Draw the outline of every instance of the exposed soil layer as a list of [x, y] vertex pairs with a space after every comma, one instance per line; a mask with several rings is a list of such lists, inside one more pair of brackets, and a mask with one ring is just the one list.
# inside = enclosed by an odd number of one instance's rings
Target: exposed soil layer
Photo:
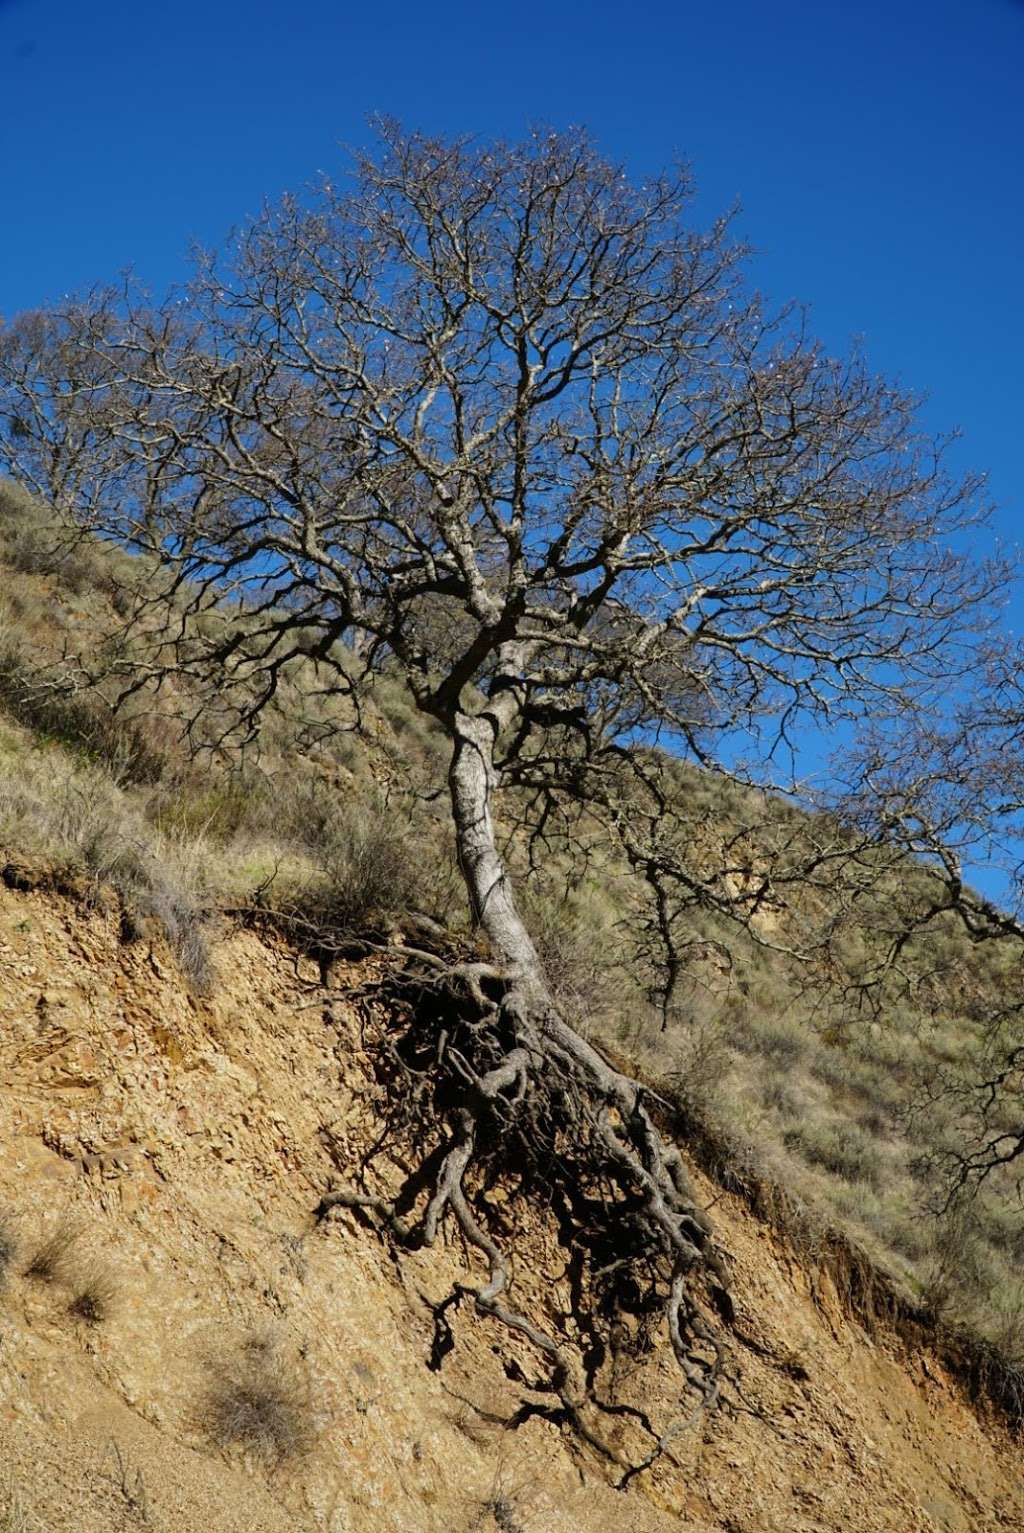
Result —
[[[226, 930], [216, 947], [217, 985], [210, 1000], [191, 998], [159, 943], [123, 941], [118, 914], [42, 888], [0, 888], [0, 1212], [15, 1244], [0, 1296], [0, 1496], [19, 1499], [25, 1530], [100, 1533], [147, 1527], [172, 1533], [511, 1533], [824, 1533], [841, 1529], [967, 1533], [1024, 1527], [1021, 1449], [996, 1420], [979, 1415], [936, 1358], [850, 1321], [823, 1274], [808, 1271], [741, 1203], [696, 1175], [732, 1264], [740, 1396], [674, 1436], [661, 1460], [619, 1492], [616, 1470], [556, 1422], [521, 1408], [545, 1403], [528, 1385], [539, 1373], [527, 1343], [463, 1309], [451, 1314], [454, 1344], [438, 1371], [429, 1369], [436, 1305], [475, 1258], [453, 1239], [395, 1261], [367, 1219], [339, 1211], [318, 1227], [312, 1213], [345, 1158], [354, 1165], [384, 1125], [357, 988], [372, 983], [372, 968], [336, 966], [327, 1001], [316, 988], [318, 971], [250, 931]], [[507, 1206], [516, 1231], [518, 1300], [547, 1325], [558, 1312], [563, 1279], [556, 1236], [544, 1210]], [[643, 1356], [624, 1348], [615, 1390], [664, 1427], [680, 1417], [678, 1375], [663, 1341]], [[640, 1447], [632, 1420], [609, 1417], [606, 1435], [626, 1463]], [[50, 1272], [29, 1272], [52, 1235]]]

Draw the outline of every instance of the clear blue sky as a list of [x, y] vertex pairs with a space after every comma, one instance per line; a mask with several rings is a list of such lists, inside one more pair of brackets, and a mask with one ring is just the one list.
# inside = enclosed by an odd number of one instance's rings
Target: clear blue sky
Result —
[[[5, 229], [0, 245], [0, 313], [10, 314], [130, 267], [155, 291], [184, 275], [188, 240], [215, 243], [263, 199], [344, 164], [344, 144], [368, 141], [368, 114], [381, 111], [428, 130], [516, 135], [532, 122], [588, 125], [605, 151], [641, 174], [682, 153], [693, 163], [707, 216], [740, 201], [740, 230], [757, 246], [756, 279], [774, 297], [809, 301], [814, 327], [836, 348], [859, 335], [876, 367], [929, 394], [928, 424], [964, 428], [960, 462], [989, 469], [1001, 536], [1015, 542], [1022, 511], [1024, 310], [1024, 4], [1019, 0], [743, 0], [618, 5], [561, 0], [496, 7], [456, 0], [432, 7], [404, 0], [378, 5], [219, 0], [162, 6], [99, 0], [0, 0], [0, 151]], [[1013, 625], [1024, 630], [1024, 602]]]
[[681, 152], [693, 163], [707, 213], [742, 202], [741, 229], [758, 248], [757, 280], [774, 297], [808, 300], [816, 329], [835, 347], [859, 334], [877, 367], [930, 394], [929, 424], [964, 427], [962, 461], [989, 468], [1003, 535], [1014, 540], [1022, 505], [1024, 302], [1024, 5], [1020, 0], [744, 0], [617, 5], [560, 0], [499, 7], [448, 0], [443, 5], [209, 0], [163, 5], [106, 0], [0, 0], [0, 143], [5, 231], [0, 247], [0, 313], [12, 313], [130, 266], [155, 290], [183, 275], [188, 239], [214, 243], [262, 199], [343, 164], [343, 144], [368, 140], [367, 116], [379, 110], [431, 131], [517, 134], [530, 122], [585, 123], [606, 151], [643, 173]]
[[[585, 124], [605, 151], [642, 175], [682, 153], [694, 165], [703, 217], [741, 203], [740, 231], [757, 247], [756, 280], [773, 298], [809, 301], [814, 328], [836, 349], [858, 335], [875, 367], [930, 395], [925, 419], [935, 429], [962, 426], [961, 465], [988, 468], [1001, 538], [1024, 541], [1024, 387], [1024, 0], [679, 0], [633, 5], [526, 0], [518, 6], [390, 0], [390, 4], [208, 0], [166, 5], [108, 0], [0, 0], [0, 157], [4, 226], [0, 247], [0, 315], [35, 305], [130, 267], [156, 292], [185, 275], [188, 241], [214, 244], [264, 199], [345, 164], [343, 144], [368, 142], [370, 113], [391, 113], [412, 129], [516, 136], [530, 123]], [[1023, 597], [1007, 615], [1007, 625], [1024, 632]]]

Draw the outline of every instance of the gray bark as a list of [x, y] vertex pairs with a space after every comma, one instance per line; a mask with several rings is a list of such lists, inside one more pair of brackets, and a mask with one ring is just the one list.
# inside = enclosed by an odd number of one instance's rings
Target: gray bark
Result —
[[455, 740], [449, 776], [453, 814], [459, 858], [475, 916], [513, 980], [532, 989], [538, 997], [547, 997], [539, 955], [515, 903], [505, 864], [497, 848], [491, 807], [494, 785], [493, 751], [500, 720], [494, 713], [475, 715], [459, 713], [454, 724]]

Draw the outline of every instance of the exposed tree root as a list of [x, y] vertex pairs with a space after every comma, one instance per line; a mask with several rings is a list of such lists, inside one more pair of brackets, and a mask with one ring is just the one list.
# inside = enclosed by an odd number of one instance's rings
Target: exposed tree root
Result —
[[[731, 1315], [727, 1271], [677, 1149], [661, 1138], [646, 1088], [615, 1068], [566, 1024], [550, 1003], [489, 964], [448, 965], [416, 950], [389, 982], [393, 1024], [381, 1033], [375, 1053], [378, 1077], [387, 1089], [390, 1139], [412, 1149], [414, 1169], [390, 1198], [350, 1187], [329, 1190], [315, 1212], [321, 1220], [340, 1207], [364, 1214], [399, 1247], [432, 1246], [449, 1223], [487, 1265], [484, 1282], [461, 1281], [434, 1311], [435, 1333], [430, 1364], [438, 1369], [454, 1344], [449, 1315], [464, 1300], [530, 1344], [544, 1366], [544, 1377], [529, 1386], [557, 1397], [556, 1414], [600, 1455], [620, 1466], [622, 1487], [656, 1462], [682, 1432], [719, 1401], [727, 1370], [722, 1319]], [[557, 1221], [571, 1297], [568, 1312], [547, 1325], [512, 1304], [514, 1237], [488, 1202], [487, 1191], [511, 1180], [521, 1197], [550, 1208]], [[602, 1398], [601, 1371], [635, 1323], [640, 1350], [647, 1350], [657, 1321], [663, 1321], [691, 1406], [680, 1420], [659, 1431], [641, 1409]], [[651, 1444], [636, 1462], [609, 1445], [599, 1427], [601, 1415], [632, 1419]]]

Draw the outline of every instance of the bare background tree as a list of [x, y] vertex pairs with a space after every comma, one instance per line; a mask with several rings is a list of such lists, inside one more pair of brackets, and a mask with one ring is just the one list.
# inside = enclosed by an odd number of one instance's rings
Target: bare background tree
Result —
[[[962, 931], [972, 945], [997, 949], [1003, 979], [981, 1017], [973, 1020], [975, 1044], [964, 1061], [936, 1068], [923, 1087], [921, 1112], [942, 1104], [953, 1109], [961, 1128], [956, 1140], [931, 1155], [943, 1213], [970, 1200], [985, 1181], [1004, 1169], [1015, 1176], [1018, 1200], [1024, 1192], [1024, 1116], [1019, 1105], [1024, 1078], [1024, 1030], [1020, 986], [1024, 955], [1024, 704], [1024, 654], [1004, 640], [980, 651], [972, 684], [939, 719], [911, 715], [895, 740], [879, 741], [867, 733], [848, 764], [850, 783], [843, 807], [863, 833], [929, 867], [925, 897], [908, 902], [896, 920], [880, 968], [890, 973], [923, 932], [944, 922]], [[975, 883], [983, 869], [993, 897], [979, 891]]]
[[226, 258], [201, 257], [190, 289], [156, 307], [117, 289], [12, 323], [0, 337], [0, 463], [72, 521], [147, 556], [144, 584], [123, 597], [133, 687], [182, 676], [215, 686], [225, 725], [252, 732], [291, 662], [304, 656], [322, 686], [355, 697], [386, 666], [451, 742], [448, 793], [460, 867], [489, 958], [455, 965], [425, 947], [406, 956], [447, 1000], [420, 1013], [420, 1041], [401, 1063], [444, 1138], [404, 1202], [349, 1189], [324, 1199], [376, 1213], [399, 1239], [432, 1242], [449, 1215], [488, 1264], [488, 1280], [468, 1288], [477, 1308], [525, 1335], [546, 1361], [563, 1411], [588, 1435], [595, 1374], [563, 1336], [510, 1307], [510, 1255], [473, 1196], [474, 1178], [498, 1164], [552, 1202], [592, 1295], [638, 1286], [662, 1311], [679, 1365], [700, 1402], [717, 1399], [725, 1365], [720, 1326], [730, 1312], [727, 1271], [677, 1151], [658, 1132], [656, 1096], [606, 1060], [556, 1004], [509, 873], [506, 836], [517, 832], [540, 858], [551, 836], [583, 853], [594, 833], [613, 838], [648, 890], [647, 931], [666, 1019], [687, 954], [686, 911], [700, 904], [767, 938], [759, 918], [794, 886], [856, 889], [879, 872], [880, 822], [834, 816], [810, 839], [773, 797], [752, 796], [751, 822], [708, 857], [686, 763], [765, 789], [794, 789], [794, 755], [810, 737], [821, 760], [829, 730], [843, 749], [871, 722], [874, 777], [955, 679], [976, 665], [976, 637], [1004, 571], [971, 564], [950, 539], [978, 518], [978, 485], [945, 477], [941, 446], [916, 432], [913, 401], [853, 359], [832, 359], [807, 337], [799, 311], [770, 314], [747, 289], [726, 222], [691, 231], [685, 174], [633, 183], [578, 134], [537, 133], [516, 145], [432, 141], [385, 126], [378, 153], [358, 159], [352, 185], [269, 206], [234, 238]]

